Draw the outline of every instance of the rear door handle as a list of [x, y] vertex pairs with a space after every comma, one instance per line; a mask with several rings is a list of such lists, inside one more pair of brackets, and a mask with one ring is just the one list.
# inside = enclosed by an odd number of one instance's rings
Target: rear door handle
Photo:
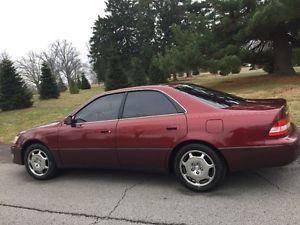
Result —
[[174, 130], [178, 130], [178, 126], [169, 126], [171, 127], [167, 127], [166, 130], [170, 131]]
[[100, 133], [103, 134], [110, 134], [112, 132], [109, 130], [101, 130]]

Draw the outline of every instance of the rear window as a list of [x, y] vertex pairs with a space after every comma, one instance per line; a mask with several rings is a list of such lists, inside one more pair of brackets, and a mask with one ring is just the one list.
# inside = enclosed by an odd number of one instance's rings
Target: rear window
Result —
[[203, 87], [198, 85], [192, 84], [181, 84], [174, 87], [178, 90], [188, 94], [208, 104], [218, 108], [226, 108], [231, 106], [240, 104], [240, 103], [245, 101], [243, 98], [226, 93], [219, 91]]

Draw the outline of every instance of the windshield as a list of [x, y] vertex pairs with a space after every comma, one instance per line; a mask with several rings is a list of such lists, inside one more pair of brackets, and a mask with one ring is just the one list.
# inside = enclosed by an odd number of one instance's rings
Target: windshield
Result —
[[198, 85], [192, 84], [180, 84], [175, 87], [178, 90], [193, 96], [200, 100], [218, 108], [226, 108], [231, 106], [240, 104], [241, 102], [245, 101], [243, 98], [219, 91], [207, 88]]

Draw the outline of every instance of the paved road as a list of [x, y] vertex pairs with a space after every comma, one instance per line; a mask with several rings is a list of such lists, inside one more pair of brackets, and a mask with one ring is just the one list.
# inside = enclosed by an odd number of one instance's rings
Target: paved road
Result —
[[176, 182], [173, 176], [162, 174], [153, 174], [137, 172], [129, 172], [98, 170], [65, 170], [56, 179], [40, 182], [29, 177], [22, 166], [11, 164], [8, 146], [0, 145], [0, 224], [95, 224], [99, 225], [106, 224], [113, 225], [126, 224], [211, 224], [215, 225], [220, 224], [256, 224], [270, 225], [283, 224], [300, 224], [300, 159], [287, 167], [235, 173], [230, 175], [223, 186], [212, 192], [201, 194], [190, 192]]

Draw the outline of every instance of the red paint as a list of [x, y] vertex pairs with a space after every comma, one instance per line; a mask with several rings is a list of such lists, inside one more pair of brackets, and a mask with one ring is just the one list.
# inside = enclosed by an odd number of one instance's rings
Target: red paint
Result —
[[[21, 134], [19, 140], [12, 148], [15, 158], [14, 162], [22, 164], [22, 152], [29, 142], [39, 141], [48, 147], [53, 152], [59, 167], [70, 166], [97, 166], [130, 167], [151, 167], [168, 169], [171, 156], [175, 148], [185, 142], [196, 141], [203, 142], [216, 149], [224, 158], [232, 171], [236, 170], [269, 166], [281, 166], [294, 160], [298, 154], [299, 135], [295, 126], [291, 125], [288, 134], [278, 137], [269, 137], [268, 133], [276, 122], [286, 116], [286, 103], [285, 99], [259, 100], [251, 100], [242, 104], [223, 109], [213, 107], [177, 90], [171, 85], [152, 86], [129, 88], [105, 93], [101, 95], [138, 90], [155, 90], [166, 94], [175, 100], [186, 109], [186, 113], [180, 113], [173, 115], [166, 115], [140, 118], [118, 119], [110, 121], [87, 123], [73, 127], [65, 125], [63, 121], [52, 125], [32, 129]], [[77, 109], [72, 115], [76, 114], [81, 109]]]

